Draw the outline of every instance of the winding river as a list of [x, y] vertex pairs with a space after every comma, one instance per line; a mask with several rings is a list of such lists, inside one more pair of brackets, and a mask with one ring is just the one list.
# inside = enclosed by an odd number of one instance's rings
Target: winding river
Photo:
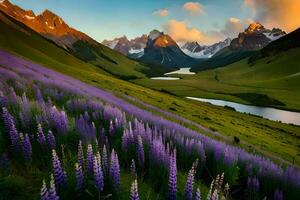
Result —
[[264, 107], [255, 106], [242, 104], [237, 103], [223, 100], [211, 99], [192, 97], [186, 97], [186, 98], [198, 101], [212, 103], [210, 104], [221, 106], [228, 106], [233, 108], [237, 111], [243, 113], [249, 113], [255, 115], [260, 116], [267, 119], [275, 121], [280, 121], [284, 123], [299, 125], [300, 125], [300, 114], [299, 112], [295, 112], [277, 109], [276, 108]]

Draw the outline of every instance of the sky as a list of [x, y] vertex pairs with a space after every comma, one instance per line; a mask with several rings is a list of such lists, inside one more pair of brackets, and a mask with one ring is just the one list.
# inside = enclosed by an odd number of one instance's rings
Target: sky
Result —
[[152, 29], [157, 29], [171, 35], [177, 42], [196, 41], [202, 44], [211, 44], [229, 37], [236, 37], [238, 33], [244, 30], [251, 22], [258, 21], [268, 28], [278, 27], [288, 32], [293, 30], [300, 26], [300, 0], [199, 0], [195, 1], [177, 0], [11, 0], [11, 2], [25, 9], [32, 9], [37, 15], [47, 8], [62, 17], [69, 25], [87, 34], [100, 42], [106, 39], [111, 39], [125, 35], [130, 39], [149, 33]]

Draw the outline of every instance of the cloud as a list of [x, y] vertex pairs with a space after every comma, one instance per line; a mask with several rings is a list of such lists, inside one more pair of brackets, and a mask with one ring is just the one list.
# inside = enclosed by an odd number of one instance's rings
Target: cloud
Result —
[[300, 4], [300, 0], [284, 0], [286, 1], [278, 0], [244, 0], [244, 6], [252, 11], [255, 20], [261, 23], [265, 26], [269, 28], [278, 27], [283, 29], [289, 32], [294, 30], [300, 26], [300, 10], [299, 12]]
[[225, 24], [221, 31], [221, 33], [222, 33], [227, 37], [233, 38], [237, 37], [238, 33], [244, 31], [244, 24], [241, 20], [237, 18], [232, 17], [228, 19], [228, 20]]
[[217, 32], [213, 31], [205, 33], [196, 28], [192, 27], [188, 27], [185, 21], [181, 21], [171, 20], [168, 23], [163, 26], [164, 31], [172, 37], [175, 41], [179, 42], [196, 41], [203, 45], [210, 44], [220, 41], [221, 37], [221, 35]]
[[200, 3], [196, 2], [188, 2], [184, 4], [183, 7], [183, 8], [191, 14], [195, 15], [196, 14], [203, 14], [204, 12], [203, 7]]
[[169, 15], [169, 11], [166, 9], [160, 9], [162, 10], [157, 10], [153, 12], [153, 15], [164, 17], [168, 16]]

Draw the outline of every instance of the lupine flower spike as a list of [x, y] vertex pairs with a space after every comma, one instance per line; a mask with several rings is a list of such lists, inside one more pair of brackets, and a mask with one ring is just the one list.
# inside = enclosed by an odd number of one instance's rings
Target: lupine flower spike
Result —
[[138, 187], [137, 180], [135, 179], [131, 186], [131, 189], [130, 200], [139, 200], [138, 189]]

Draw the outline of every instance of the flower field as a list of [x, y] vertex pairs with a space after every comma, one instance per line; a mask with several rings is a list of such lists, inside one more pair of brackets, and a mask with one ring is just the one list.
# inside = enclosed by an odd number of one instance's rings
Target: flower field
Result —
[[243, 149], [217, 141], [174, 122], [165, 119], [133, 105], [107, 91], [96, 88], [33, 63], [0, 51], [2, 58], [0, 68], [0, 105], [1, 109], [0, 132], [0, 192], [4, 195], [1, 199], [23, 199], [11, 188], [17, 188], [19, 177], [35, 181], [20, 190], [29, 194], [23, 198], [48, 200], [65, 199], [150, 199], [154, 196], [158, 199], [185, 199], [189, 200], [208, 199], [214, 200], [221, 199], [297, 199], [300, 195], [300, 172], [291, 166], [282, 166], [262, 156], [250, 154]]

